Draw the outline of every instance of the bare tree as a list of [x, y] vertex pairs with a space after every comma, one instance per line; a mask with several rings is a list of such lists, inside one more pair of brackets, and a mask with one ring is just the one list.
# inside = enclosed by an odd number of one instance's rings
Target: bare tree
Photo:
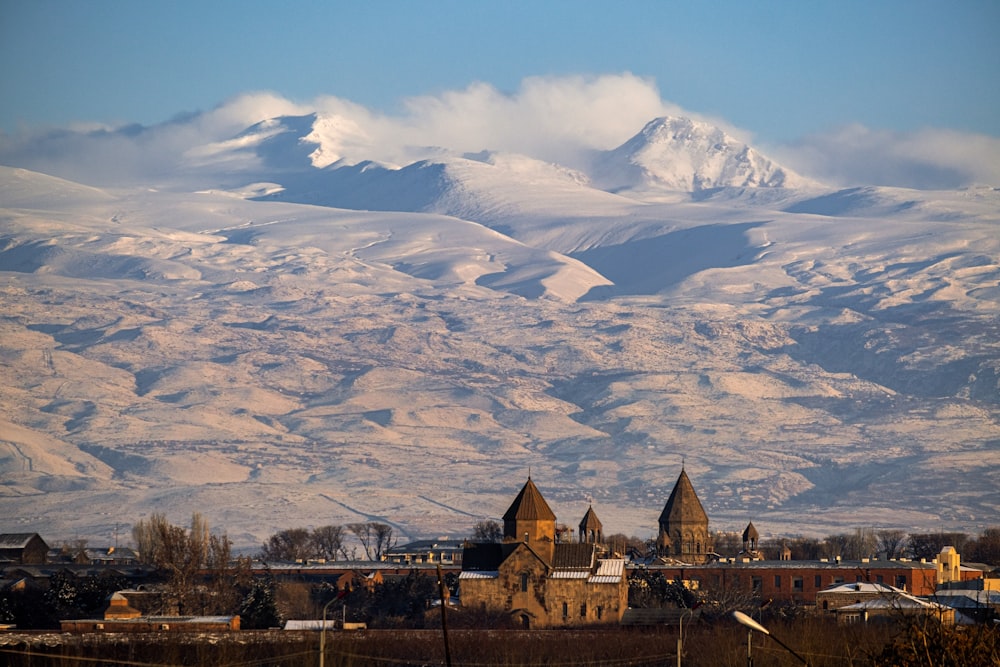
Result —
[[315, 556], [329, 560], [336, 560], [339, 555], [345, 555], [343, 542], [345, 535], [345, 531], [343, 527], [338, 525], [328, 525], [316, 528], [312, 532], [311, 539]]
[[373, 539], [371, 527], [371, 522], [365, 522], [363, 523], [351, 523], [346, 525], [348, 529], [357, 539], [361, 544], [364, 550], [366, 560], [372, 560], [372, 545]]
[[822, 549], [828, 558], [833, 559], [841, 557], [847, 557], [848, 547], [851, 535], [846, 534], [828, 535], [823, 541]]
[[880, 554], [885, 554], [886, 558], [895, 558], [903, 554], [908, 538], [907, 534], [903, 530], [895, 529], [883, 529], [876, 531], [877, 543], [877, 549]]
[[792, 553], [792, 557], [797, 560], [817, 560], [823, 557], [823, 543], [814, 538], [804, 537], [793, 538], [787, 543]]
[[742, 542], [741, 535], [735, 532], [727, 531], [716, 531], [713, 536], [714, 548], [717, 553], [724, 557], [734, 557], [738, 555], [742, 549]]
[[133, 527], [133, 536], [139, 548], [142, 560], [167, 573], [169, 578], [168, 587], [177, 602], [179, 614], [193, 605], [194, 585], [199, 571], [206, 562], [209, 542], [209, 528], [206, 520], [198, 513], [192, 515], [190, 530], [170, 524], [163, 514], [155, 513], [146, 520], [141, 520]]
[[845, 556], [853, 560], [859, 560], [863, 558], [872, 556], [877, 548], [877, 538], [874, 529], [870, 527], [860, 528], [855, 528], [853, 534], [848, 535], [847, 546], [847, 552]]
[[207, 598], [203, 604], [202, 614], [231, 614], [237, 611], [243, 598], [243, 591], [250, 587], [252, 580], [251, 566], [249, 558], [245, 557], [234, 558], [232, 554], [232, 543], [226, 534], [218, 535], [212, 534], [209, 538], [205, 567], [208, 572]]
[[631, 554], [642, 557], [653, 554], [655, 550], [655, 539], [653, 538], [644, 540], [636, 536], [627, 536], [622, 533], [616, 533], [611, 535], [605, 536], [605, 542], [613, 552], [623, 554]]
[[990, 527], [984, 529], [978, 538], [970, 542], [967, 546], [967, 551], [968, 555], [967, 560], [988, 564], [996, 566], [1000, 564], [1000, 527]]
[[495, 520], [483, 520], [476, 523], [473, 528], [473, 541], [483, 543], [498, 543], [503, 541], [503, 525], [499, 522]]
[[923, 558], [929, 560], [936, 558], [944, 546], [953, 546], [959, 553], [963, 553], [969, 536], [964, 533], [943, 533], [936, 533], [910, 534], [910, 548], [914, 558]]
[[386, 550], [395, 546], [392, 526], [379, 522], [349, 523], [347, 528], [355, 535], [362, 546], [367, 560], [379, 561]]
[[384, 552], [396, 545], [398, 541], [394, 536], [392, 527], [383, 523], [373, 523], [373, 530], [375, 537], [375, 541], [374, 560], [381, 560]]
[[313, 540], [308, 530], [304, 528], [290, 528], [279, 532], [271, 536], [261, 551], [261, 559], [266, 560], [277, 560], [294, 561], [305, 560], [313, 556]]

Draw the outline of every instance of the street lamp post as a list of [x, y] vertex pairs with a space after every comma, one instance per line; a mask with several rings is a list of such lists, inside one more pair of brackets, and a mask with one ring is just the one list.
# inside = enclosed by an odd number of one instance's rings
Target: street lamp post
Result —
[[[733, 616], [739, 623], [753, 630], [760, 632], [770, 637], [787, 651], [808, 667], [808, 661], [784, 643], [763, 626], [742, 612], [738, 611], [734, 611]], [[749, 638], [748, 641], [748, 660], [750, 660], [749, 653]]]
[[324, 605], [322, 612], [322, 619], [320, 643], [319, 654], [319, 667], [324, 667], [325, 659], [325, 635], [327, 620], [327, 612], [330, 605], [337, 601], [339, 597], [335, 597]]
[[681, 614], [679, 620], [679, 629], [677, 641], [677, 667], [682, 667], [683, 643], [683, 623], [684, 617], [692, 614], [694, 610], [687, 608]]

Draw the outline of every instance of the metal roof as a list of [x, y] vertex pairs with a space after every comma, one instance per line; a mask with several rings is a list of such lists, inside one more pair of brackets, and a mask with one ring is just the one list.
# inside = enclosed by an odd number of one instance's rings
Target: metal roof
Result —
[[600, 559], [598, 562], [598, 567], [595, 576], [615, 576], [620, 577], [624, 574], [625, 566], [625, 560], [620, 558], [615, 559]]
[[824, 589], [819, 593], [842, 593], [847, 594], [860, 593], [886, 594], [905, 593], [902, 589], [880, 583], [859, 581], [861, 582], [840, 583]]
[[840, 612], [859, 611], [867, 609], [915, 609], [942, 610], [948, 608], [944, 605], [934, 602], [928, 602], [907, 594], [898, 594], [890, 596], [874, 598], [853, 604], [840, 607], [834, 611]]
[[590, 570], [554, 570], [549, 576], [550, 579], [586, 579], [590, 577]]
[[496, 579], [499, 575], [499, 571], [470, 571], [466, 570], [461, 572], [459, 575], [459, 580], [482, 579]]
[[621, 582], [625, 572], [625, 559], [599, 559], [597, 569], [593, 576], [589, 577], [588, 583], [601, 584], [617, 584]]
[[403, 554], [413, 552], [418, 552], [438, 550], [442, 551], [455, 550], [460, 550], [465, 546], [466, 540], [455, 540], [443, 539], [437, 540], [429, 539], [427, 540], [418, 540], [402, 545], [393, 547], [386, 550], [386, 555], [395, 554]]

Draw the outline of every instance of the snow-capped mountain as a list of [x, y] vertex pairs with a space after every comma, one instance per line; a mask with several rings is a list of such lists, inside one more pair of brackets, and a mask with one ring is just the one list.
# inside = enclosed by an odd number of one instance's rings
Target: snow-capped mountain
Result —
[[356, 123], [342, 116], [312, 113], [299, 116], [285, 116], [268, 119], [257, 123], [229, 139], [196, 147], [186, 152], [184, 168], [204, 171], [209, 174], [216, 173], [224, 169], [260, 174], [295, 173], [314, 168], [323, 168], [344, 159], [344, 153], [364, 150], [366, 143], [364, 132]]
[[[544, 163], [529, 157], [484, 150], [477, 153], [456, 153], [440, 148], [424, 150], [425, 156], [402, 168], [356, 157], [365, 154], [367, 139], [362, 128], [342, 117], [311, 114], [302, 116], [273, 118], [256, 124], [231, 139], [188, 151], [189, 167], [229, 165], [262, 178], [284, 174], [285, 199], [330, 205], [360, 206], [382, 211], [386, 206], [441, 209], [443, 205], [407, 197], [387, 196], [379, 187], [420, 192], [422, 196], [441, 197], [449, 176], [432, 175], [427, 169], [460, 169], [463, 160], [489, 165], [517, 180], [521, 186], [562, 179], [581, 187], [610, 192], [634, 192], [643, 198], [652, 192], [695, 193], [723, 188], [803, 188], [820, 186], [769, 159], [712, 124], [681, 117], [665, 117], [652, 120], [633, 137], [614, 150], [596, 153], [586, 164], [574, 169]], [[476, 178], [468, 164], [456, 179]], [[385, 183], [385, 171], [403, 171]], [[419, 179], [436, 179], [437, 183], [412, 182], [419, 172]], [[492, 187], [496, 174], [488, 178]]]
[[722, 129], [703, 122], [681, 117], [663, 117], [652, 120], [636, 135], [619, 147], [598, 156], [593, 167], [594, 182], [608, 191], [661, 189], [670, 191], [691, 192], [731, 187], [800, 188], [811, 184], [808, 180], [765, 157], [751, 147], [726, 134]]
[[748, 520], [775, 534], [837, 532], [857, 525], [973, 529], [1000, 516], [994, 481], [1000, 470], [1000, 192], [993, 188], [932, 192], [885, 188], [821, 189], [710, 126], [682, 119], [659, 119], [588, 167], [573, 168], [506, 152], [466, 153], [444, 149], [402, 167], [363, 160], [364, 129], [312, 113], [269, 120], [185, 155], [189, 188], [98, 189], [20, 169], [0, 168], [0, 488], [9, 530], [37, 530], [49, 538], [101, 536], [154, 510], [180, 523], [195, 509], [247, 547], [283, 527], [374, 519], [391, 522], [403, 537], [464, 533], [478, 518], [499, 516], [529, 469], [562, 521], [575, 522], [592, 499], [607, 531], [650, 535], [683, 459], [716, 529], [741, 529]]

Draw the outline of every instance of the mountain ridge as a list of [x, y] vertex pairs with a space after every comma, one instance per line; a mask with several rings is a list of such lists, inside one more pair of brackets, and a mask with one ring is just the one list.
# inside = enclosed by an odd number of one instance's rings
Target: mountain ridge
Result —
[[606, 526], [618, 533], [650, 534], [683, 459], [715, 528], [741, 529], [751, 514], [764, 535], [828, 533], [871, 523], [918, 530], [941, 525], [973, 528], [1000, 514], [991, 481], [1000, 470], [1000, 329], [1000, 197], [991, 189], [958, 192], [722, 186], [693, 193], [610, 193], [594, 188], [585, 172], [511, 153], [442, 155], [398, 168], [373, 162], [315, 164], [314, 120], [308, 116], [296, 126], [260, 125], [242, 143], [212, 148], [193, 189], [96, 189], [0, 167], [0, 271], [3, 299], [0, 402], [12, 427], [0, 429], [0, 491], [17, 527], [60, 536], [103, 536], [149, 512], [166, 510], [175, 523], [197, 509], [247, 548], [288, 526], [390, 519], [406, 537], [461, 532], [460, 522], [499, 516], [529, 465], [561, 520], [574, 521], [592, 499]]

